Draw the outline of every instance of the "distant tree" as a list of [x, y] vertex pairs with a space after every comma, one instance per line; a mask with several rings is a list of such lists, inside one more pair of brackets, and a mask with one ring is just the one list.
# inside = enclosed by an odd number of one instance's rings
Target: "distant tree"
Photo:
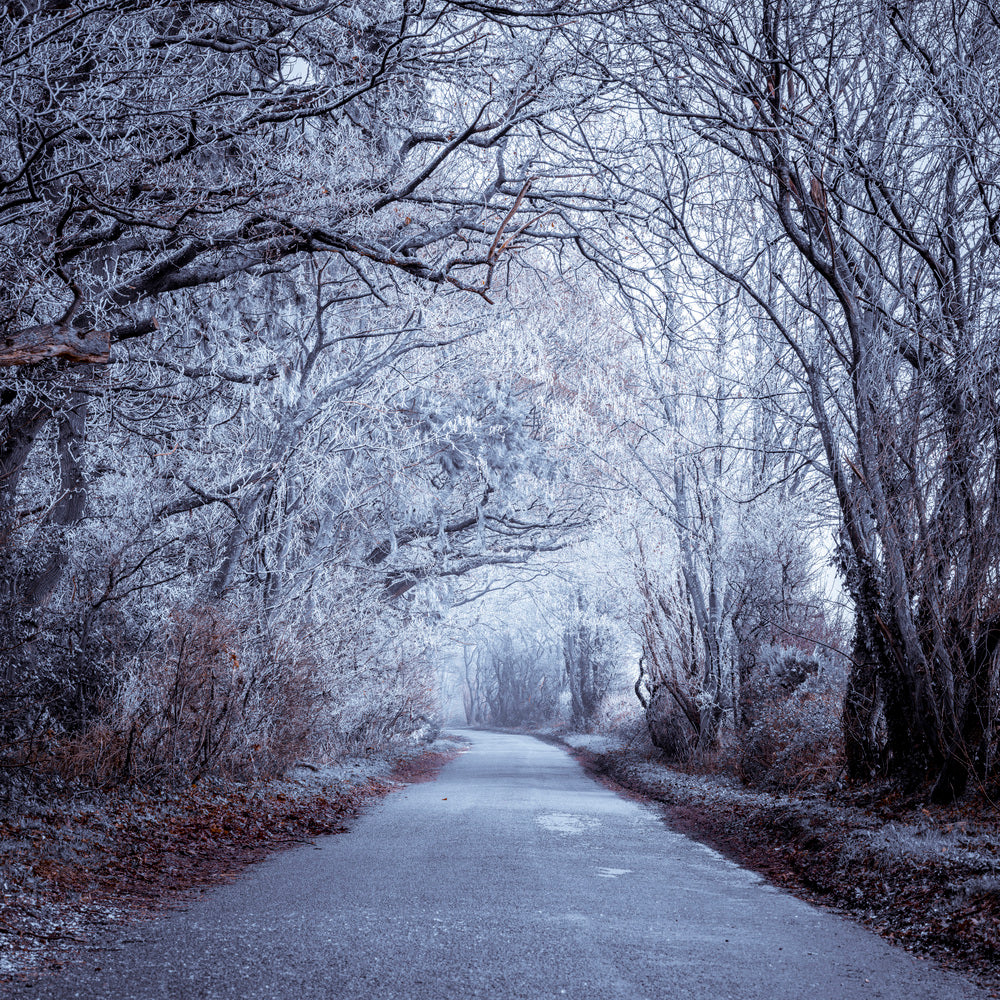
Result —
[[515, 727], [546, 722], [554, 716], [560, 687], [560, 673], [554, 643], [512, 634], [503, 634], [491, 641], [485, 649], [481, 667], [487, 708], [486, 721], [493, 725], [505, 727]]
[[600, 599], [578, 588], [572, 599], [572, 606], [562, 637], [562, 645], [566, 681], [570, 697], [570, 724], [578, 729], [589, 730], [597, 720], [605, 698], [614, 682], [620, 676], [623, 645], [618, 636], [619, 623], [602, 611]]

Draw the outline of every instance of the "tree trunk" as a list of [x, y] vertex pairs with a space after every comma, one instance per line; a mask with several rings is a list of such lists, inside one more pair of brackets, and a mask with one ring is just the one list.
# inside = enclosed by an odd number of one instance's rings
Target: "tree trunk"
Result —
[[59, 583], [69, 558], [69, 548], [64, 537], [66, 529], [75, 526], [82, 518], [86, 502], [86, 487], [81, 459], [85, 441], [88, 398], [84, 393], [77, 391], [72, 393], [66, 406], [57, 416], [57, 452], [60, 474], [60, 492], [46, 519], [46, 525], [55, 531], [43, 543], [49, 550], [40, 566], [24, 578], [20, 591], [20, 604], [26, 609], [42, 606], [48, 603]]
[[852, 781], [869, 781], [882, 769], [882, 755], [877, 730], [880, 706], [877, 676], [871, 650], [862, 623], [858, 620], [855, 633], [853, 662], [850, 669], [841, 720], [845, 750], [847, 776]]

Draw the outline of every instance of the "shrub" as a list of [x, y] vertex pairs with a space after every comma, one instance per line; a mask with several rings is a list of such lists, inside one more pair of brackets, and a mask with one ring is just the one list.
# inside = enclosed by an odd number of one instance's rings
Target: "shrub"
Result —
[[688, 719], [677, 704], [672, 694], [664, 687], [660, 687], [652, 696], [646, 710], [646, 720], [650, 739], [668, 761], [683, 763], [690, 759], [694, 751], [696, 743], [696, 734]]
[[844, 669], [837, 661], [805, 657], [799, 650], [789, 650], [787, 656], [775, 655], [754, 681], [751, 723], [736, 739], [736, 765], [739, 776], [745, 783], [772, 790], [795, 791], [807, 784], [834, 780], [843, 768], [844, 752], [840, 720], [844, 686]]
[[102, 716], [80, 734], [62, 741], [55, 754], [60, 771], [104, 783], [111, 780], [194, 782], [209, 773], [238, 778], [278, 773], [305, 750], [315, 716], [315, 663], [290, 655], [233, 611], [199, 607], [171, 614], [163, 645], [135, 657], [120, 676], [116, 692]]

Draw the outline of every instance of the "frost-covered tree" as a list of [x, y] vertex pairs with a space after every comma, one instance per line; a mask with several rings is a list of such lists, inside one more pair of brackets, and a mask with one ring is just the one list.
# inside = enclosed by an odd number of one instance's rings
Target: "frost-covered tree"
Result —
[[669, 180], [656, 191], [631, 174], [645, 212], [655, 200], [669, 241], [720, 274], [771, 324], [784, 363], [799, 381], [822, 453], [809, 459], [827, 475], [842, 526], [840, 562], [856, 614], [854, 665], [844, 718], [850, 773], [859, 778], [877, 773], [936, 779], [935, 798], [949, 800], [989, 768], [995, 740], [992, 713], [997, 681], [995, 606], [995, 350], [997, 216], [996, 175], [996, 15], [989, 4], [873, 4], [860, 11], [826, 0], [791, 6], [764, 0], [752, 4], [722, 2], [637, 8], [617, 51], [629, 54], [614, 72], [668, 139], [655, 152]]
[[654, 740], [686, 754], [690, 744], [703, 753], [715, 749], [723, 732], [742, 726], [742, 691], [759, 649], [767, 644], [802, 649], [822, 638], [824, 614], [816, 587], [818, 559], [806, 536], [809, 531], [831, 531], [833, 520], [815, 509], [816, 480], [799, 448], [803, 411], [793, 379], [769, 357], [768, 341], [755, 317], [710, 270], [695, 270], [675, 255], [673, 267], [658, 261], [633, 243], [629, 249], [631, 277], [605, 285], [600, 300], [600, 348], [578, 333], [593, 352], [581, 351], [575, 363], [576, 433], [594, 475], [591, 482], [606, 502], [611, 530], [629, 556], [628, 589], [636, 596], [619, 619], [630, 622], [643, 651], [637, 693], [646, 710]]
[[[306, 8], [264, 0], [251, 4], [56, 5], [40, 2], [10, 5], [2, 14], [0, 77], [6, 95], [0, 185], [2, 363], [22, 366], [3, 382], [0, 451], [5, 671], [8, 684], [56, 671], [78, 705], [95, 704], [97, 664], [164, 634], [155, 601], [236, 603], [269, 627], [348, 604], [378, 608], [429, 576], [462, 572], [491, 558], [521, 562], [580, 516], [550, 489], [528, 495], [539, 465], [531, 455], [531, 400], [510, 375], [487, 388], [468, 373], [440, 376], [459, 356], [447, 350], [485, 324], [449, 304], [449, 292], [484, 307], [499, 301], [535, 246], [569, 241], [579, 232], [580, 210], [601, 204], [546, 161], [538, 138], [562, 116], [584, 113], [595, 86], [569, 72], [575, 53], [551, 44], [557, 13], [483, 15], [474, 5], [327, 3]], [[99, 646], [102, 615], [106, 634], [124, 647]], [[113, 627], [111, 608], [130, 628]]]

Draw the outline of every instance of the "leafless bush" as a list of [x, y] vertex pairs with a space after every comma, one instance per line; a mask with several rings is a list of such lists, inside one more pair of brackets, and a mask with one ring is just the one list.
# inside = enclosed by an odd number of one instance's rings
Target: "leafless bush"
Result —
[[172, 613], [163, 645], [136, 657], [123, 673], [115, 695], [103, 716], [80, 734], [63, 742], [55, 754], [61, 771], [103, 782], [114, 779], [196, 781], [209, 772], [237, 777], [278, 773], [305, 750], [314, 721], [317, 664], [297, 650], [270, 643], [252, 623], [215, 608], [200, 607]]
[[756, 650], [757, 666], [743, 684], [741, 691], [741, 712], [747, 726], [751, 726], [764, 711], [783, 701], [810, 677], [819, 671], [819, 661], [816, 656], [800, 648], [770, 644]]
[[662, 686], [651, 695], [647, 709], [647, 727], [650, 739], [668, 761], [683, 763], [690, 759], [696, 747], [696, 732], [668, 689]]
[[322, 722], [312, 734], [312, 751], [321, 755], [332, 756], [361, 754], [374, 751], [400, 738], [408, 738], [422, 730], [433, 730], [438, 724], [433, 672], [423, 656], [405, 655], [401, 649], [392, 649], [351, 662], [351, 667], [336, 674], [325, 671], [322, 696], [324, 700]]
[[117, 665], [127, 656], [146, 646], [149, 622], [133, 607], [126, 613], [114, 604], [95, 610], [81, 597], [40, 611], [29, 622], [17, 621], [15, 615], [8, 615], [2, 629], [0, 680], [0, 759], [8, 775], [15, 770], [44, 771], [51, 762], [54, 749], [99, 723], [111, 702]]
[[641, 735], [648, 737], [645, 715], [630, 689], [618, 688], [610, 691], [601, 702], [600, 713], [596, 719], [595, 730], [599, 732], [617, 733], [629, 741], [634, 741]]
[[755, 679], [756, 693], [753, 722], [738, 736], [735, 747], [735, 766], [740, 777], [749, 784], [774, 790], [795, 791], [806, 785], [835, 779], [845, 765], [841, 720], [844, 684], [843, 667], [832, 661], [818, 662], [796, 650], [776, 651]]

